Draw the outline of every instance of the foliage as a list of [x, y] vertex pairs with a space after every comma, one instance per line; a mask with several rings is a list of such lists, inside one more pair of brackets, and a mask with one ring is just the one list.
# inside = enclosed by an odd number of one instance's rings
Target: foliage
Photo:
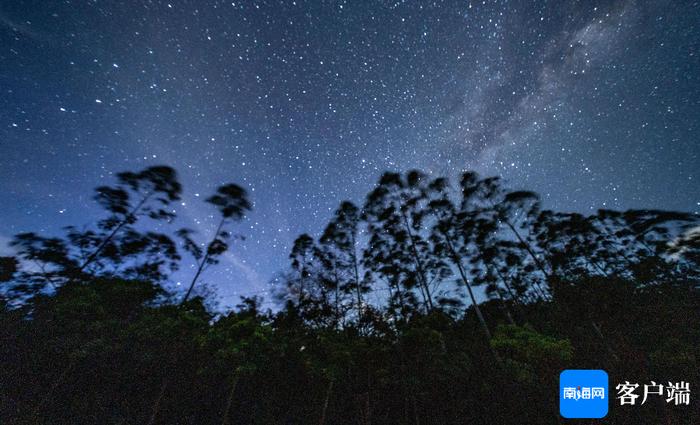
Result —
[[[384, 174], [362, 206], [343, 201], [319, 238], [304, 233], [294, 242], [281, 291], [284, 304], [278, 311], [260, 311], [260, 299], [247, 298], [233, 311], [217, 314], [207, 310], [204, 298], [189, 296], [200, 275], [243, 238], [232, 229], [252, 207], [245, 190], [234, 184], [221, 186], [207, 201], [219, 211], [219, 224], [208, 243], [197, 243], [192, 230], [169, 228], [177, 218], [170, 205], [182, 191], [173, 169], [157, 166], [140, 172], [119, 174], [117, 185], [97, 188], [97, 199], [108, 214], [93, 226], [68, 228], [65, 236], [44, 236], [29, 232], [18, 234], [13, 242], [17, 257], [0, 257], [0, 424], [240, 423], [287, 424], [554, 423], [558, 415], [555, 395], [559, 372], [566, 368], [604, 368], [613, 382], [685, 379], [697, 388], [700, 332], [700, 283], [697, 215], [653, 210], [601, 211], [590, 215], [542, 210], [536, 193], [508, 189], [500, 179], [465, 172], [455, 191], [448, 180], [417, 172]], [[642, 409], [625, 416], [611, 410], [608, 423], [698, 423], [698, 409], [690, 405], [687, 410]], [[167, 292], [162, 284], [183, 261], [180, 252], [188, 252], [196, 264], [187, 294]], [[147, 230], [158, 222], [159, 233]]]

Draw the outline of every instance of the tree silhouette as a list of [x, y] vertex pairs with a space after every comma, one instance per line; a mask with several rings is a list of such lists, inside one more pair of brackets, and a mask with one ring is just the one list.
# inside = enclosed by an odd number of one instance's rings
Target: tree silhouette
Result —
[[[69, 227], [63, 238], [24, 231], [13, 239], [17, 257], [0, 257], [0, 422], [9, 424], [94, 423], [318, 423], [322, 424], [521, 423], [546, 425], [559, 413], [552, 396], [560, 369], [603, 366], [611, 376], [662, 377], [671, 381], [700, 382], [697, 346], [700, 315], [700, 234], [697, 214], [653, 210], [601, 211], [591, 214], [541, 210], [535, 193], [509, 190], [500, 179], [465, 172], [455, 194], [447, 179], [411, 172], [384, 175], [361, 210], [343, 201], [317, 240], [305, 233], [294, 241], [284, 279], [287, 303], [262, 312], [260, 299], [246, 298], [233, 311], [209, 311], [203, 297], [190, 296], [204, 271], [219, 260], [232, 241], [231, 227], [252, 208], [243, 189], [226, 186], [207, 200], [222, 213], [217, 230], [207, 244], [197, 244], [190, 229], [175, 231], [198, 264], [187, 294], [170, 293], [166, 288], [181, 260], [169, 229], [152, 220], [132, 221], [163, 205], [151, 197], [130, 217], [140, 197], [127, 185], [129, 208], [113, 208], [124, 223], [83, 270], [79, 270], [119, 225], [119, 220], [106, 227]], [[669, 406], [659, 397], [660, 409], [611, 410], [606, 419], [610, 424], [665, 423], [692, 425], [700, 420], [695, 405]], [[488, 298], [481, 300], [478, 288], [484, 288]], [[471, 308], [460, 308], [469, 295]]]
[[367, 292], [370, 288], [361, 280], [360, 263], [357, 253], [357, 239], [360, 223], [360, 213], [357, 207], [350, 202], [344, 201], [337, 209], [333, 218], [326, 227], [319, 241], [322, 246], [327, 248], [323, 250], [332, 258], [332, 271], [337, 276], [336, 287], [347, 294], [354, 293], [356, 300], [357, 319], [361, 322], [363, 318], [363, 293]]
[[332, 312], [332, 328], [342, 328], [346, 326], [347, 322], [347, 314], [351, 307], [348, 301], [349, 297], [347, 289], [347, 277], [343, 272], [343, 263], [333, 244], [326, 241], [320, 242], [316, 250], [317, 261], [319, 262], [319, 268], [318, 273], [319, 285], [323, 287], [327, 297], [329, 305], [328, 307]]
[[289, 283], [292, 294], [296, 296], [297, 305], [303, 308], [311, 302], [312, 296], [312, 280], [315, 267], [315, 243], [312, 237], [307, 234], [302, 234], [293, 242], [293, 246], [289, 256], [291, 263], [291, 267], [296, 276]]
[[[470, 211], [479, 215], [482, 220], [486, 220], [496, 225], [494, 232], [500, 232], [500, 225], [504, 225], [527, 252], [536, 266], [549, 279], [549, 274], [532, 245], [530, 237], [534, 223], [540, 208], [538, 196], [533, 192], [525, 191], [517, 191], [509, 192], [504, 186], [502, 180], [498, 177], [492, 177], [481, 179], [473, 172], [465, 172], [460, 182], [462, 190], [462, 202], [461, 207], [463, 211]], [[518, 228], [527, 232], [525, 237]]]
[[96, 230], [88, 229], [80, 230], [72, 225], [66, 228], [66, 237], [44, 237], [32, 232], [16, 234], [10, 244], [17, 252], [18, 256], [28, 267], [22, 267], [19, 272], [22, 283], [12, 288], [19, 298], [28, 299], [48, 287], [53, 290], [71, 280], [84, 278], [83, 274], [110, 276], [124, 272], [124, 276], [160, 280], [176, 268], [179, 257], [175, 246], [167, 235], [150, 231], [143, 233], [134, 226], [140, 218], [147, 217], [156, 221], [172, 221], [176, 215], [170, 208], [171, 203], [179, 199], [181, 186], [173, 169], [166, 166], [153, 166], [136, 173], [124, 172], [117, 174], [118, 183], [114, 186], [101, 186], [96, 189], [95, 199], [109, 213], [108, 217], [99, 221]]
[[437, 280], [438, 285], [446, 269], [439, 264], [431, 264], [430, 246], [425, 236], [426, 230], [422, 227], [419, 219], [422, 209], [427, 201], [425, 192], [427, 180], [423, 174], [417, 171], [409, 171], [405, 177], [395, 173], [386, 173], [381, 177], [378, 186], [367, 196], [363, 217], [368, 223], [371, 243], [383, 245], [390, 248], [391, 255], [404, 258], [413, 264], [413, 273], [405, 275], [401, 283], [409, 291], [417, 287], [422, 297], [426, 310], [431, 311], [434, 307], [431, 285]]
[[242, 220], [247, 212], [251, 210], [252, 206], [249, 201], [245, 189], [235, 184], [227, 184], [218, 188], [215, 194], [205, 201], [213, 205], [218, 209], [221, 216], [211, 241], [207, 245], [203, 251], [193, 242], [190, 236], [192, 231], [188, 229], [180, 229], [177, 234], [183, 239], [185, 248], [197, 261], [197, 269], [183, 298], [182, 304], [188, 300], [200, 276], [206, 268], [219, 262], [219, 257], [229, 249], [229, 241], [233, 234], [225, 227], [234, 222]]
[[109, 212], [110, 216], [100, 221], [99, 226], [100, 232], [96, 234], [92, 233], [85, 235], [86, 243], [91, 244], [93, 248], [92, 252], [84, 259], [77, 270], [83, 271], [99, 258], [100, 254], [107, 248], [120, 231], [134, 224], [142, 216], [146, 216], [152, 219], [170, 221], [175, 217], [174, 213], [167, 209], [172, 202], [179, 200], [182, 188], [177, 179], [177, 173], [169, 166], [153, 166], [137, 173], [129, 172], [124, 172], [117, 174], [118, 182], [116, 186], [101, 186], [96, 189], [97, 193], [95, 197], [99, 204]]
[[[477, 301], [469, 278], [462, 262], [462, 257], [469, 254], [475, 235], [475, 215], [468, 211], [458, 214], [455, 207], [449, 198], [447, 180], [440, 178], [430, 183], [431, 195], [431, 200], [426, 209], [436, 217], [431, 237], [433, 241], [437, 256], [449, 258], [457, 269], [462, 283], [467, 288], [472, 305], [489, 344], [492, 337], [486, 321]], [[493, 355], [497, 356], [494, 350]]]
[[[228, 184], [219, 187], [214, 195], [205, 200], [216, 207], [221, 215], [219, 222], [211, 241], [207, 244], [206, 249], [202, 251], [191, 238], [192, 231], [186, 228], [178, 230], [177, 235], [183, 240], [184, 248], [197, 260], [197, 268], [188, 289], [178, 305], [182, 306], [186, 304], [202, 272], [209, 266], [217, 264], [220, 256], [229, 249], [230, 231], [225, 228], [229, 223], [242, 220], [245, 215], [252, 207], [248, 200], [246, 190], [235, 184]], [[163, 376], [161, 385], [153, 405], [152, 410], [148, 423], [153, 424], [159, 415], [163, 399], [170, 381], [170, 375]], [[178, 358], [177, 353], [173, 351], [168, 363], [176, 362]], [[235, 391], [235, 381], [232, 385]]]

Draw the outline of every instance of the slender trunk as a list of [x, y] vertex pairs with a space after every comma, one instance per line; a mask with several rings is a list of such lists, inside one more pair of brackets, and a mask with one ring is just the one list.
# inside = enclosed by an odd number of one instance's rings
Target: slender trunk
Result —
[[358, 319], [361, 323], [363, 318], [362, 309], [362, 304], [361, 289], [359, 279], [359, 272], [357, 259], [356, 255], [355, 236], [353, 232], [351, 241], [352, 245], [351, 259], [353, 264], [354, 271], [354, 275], [356, 291], [358, 306]]
[[324, 425], [326, 418], [327, 411], [330, 398], [332, 393], [334, 382], [335, 381], [331, 379], [329, 382], [324, 402], [322, 409], [321, 416], [319, 421], [319, 425]]
[[494, 267], [494, 269], [498, 275], [509, 294], [511, 300], [512, 300], [517, 304], [521, 304], [520, 298], [514, 291], [503, 275], [501, 271], [497, 268], [499, 267]]
[[367, 425], [371, 425], [371, 401], [370, 397], [372, 385], [371, 384], [371, 374], [368, 366], [366, 369], [366, 391], [362, 394], [364, 395], [363, 400], [359, 401], [360, 405], [360, 410], [361, 414], [362, 424]]
[[147, 425], [151, 425], [155, 424], [161, 405], [163, 399], [169, 382], [169, 377], [166, 375], [163, 380], [159, 389], [159, 392], [153, 406], [152, 411]]
[[82, 272], [87, 266], [94, 262], [97, 257], [101, 252], [118, 232], [126, 225], [127, 221], [128, 220], [124, 220], [116, 226], [113, 230], [100, 244], [92, 254], [87, 258], [83, 264], [79, 267], [78, 272]]
[[78, 269], [78, 272], [82, 272], [88, 265], [95, 261], [96, 258], [113, 238], [128, 222], [141, 208], [153, 194], [152, 192], [144, 196], [144, 197], [125, 217], [113, 230], [100, 244], [96, 249], [83, 263]]
[[509, 220], [503, 220], [506, 224], [515, 235], [519, 242], [523, 245], [530, 256], [533, 260], [540, 271], [550, 280], [551, 275], [545, 270], [544, 266], [534, 253], [528, 242], [524, 240], [524, 239], [513, 225]]
[[399, 353], [401, 364], [400, 363], [401, 375], [400, 379], [401, 385], [400, 385], [403, 398], [403, 423], [407, 423], [409, 414], [409, 405], [407, 385], [406, 378], [407, 375], [405, 362], [402, 348], [399, 348], [400, 352]]
[[497, 267], [493, 267], [501, 280], [503, 284], [506, 288], [520, 320], [524, 323], [528, 323], [527, 316], [523, 310], [522, 303], [520, 297], [516, 295], [511, 287], [501, 272]]
[[[399, 307], [403, 315], [403, 311], [405, 311], [405, 306], [400, 289], [397, 286], [396, 293], [396, 299], [394, 293], [395, 295], [394, 289], [391, 283], [387, 279], [386, 283], [389, 291], [389, 299], [392, 300], [397, 299], [399, 303]], [[391, 308], [391, 313], [393, 317], [395, 326], [398, 326], [399, 322], [399, 319], [395, 308]]]
[[[407, 379], [408, 373], [403, 346], [399, 345], [399, 353], [401, 360], [401, 368], [402, 372], [401, 376], [402, 386], [404, 397], [404, 418], [408, 420], [408, 416], [412, 413], [415, 425], [420, 425], [420, 420], [416, 396], [415, 397], [416, 390], [414, 381], [409, 383]], [[407, 423], [407, 420], [403, 421]]]
[[234, 397], [235, 392], [239, 378], [238, 373], [235, 373], [232, 380], [225, 407], [222, 419], [222, 425], [227, 425], [230, 423], [229, 418], [230, 411]]
[[[179, 305], [182, 306], [189, 298], [196, 283], [204, 268], [209, 257], [209, 248], [220, 232], [226, 218], [222, 217], [212, 241], [208, 244], [206, 252], [199, 264], [196, 272], [185, 295]], [[169, 383], [169, 377], [166, 375], [163, 379], [158, 395], [154, 403], [151, 416], [148, 423], [150, 425], [154, 424], [160, 409], [161, 403]]]
[[534, 282], [534, 286], [537, 290], [543, 300], [550, 300], [552, 299], [551, 294], [550, 294], [542, 287], [544, 286], [540, 284], [539, 280], [535, 280]]
[[36, 266], [40, 269], [44, 279], [45, 279], [52, 288], [52, 289], [56, 290], [58, 287], [55, 282], [53, 278], [49, 272], [47, 272], [45, 266], [41, 263], [35, 260], [36, 261], [33, 261]]
[[593, 320], [590, 320], [590, 323], [596, 334], [601, 340], [614, 361], [618, 362], [619, 358], [615, 352], [610, 345], [609, 345], [600, 328]]
[[366, 392], [365, 407], [365, 412], [366, 410], [365, 417], [365, 421], [366, 425], [371, 425], [371, 419], [372, 415], [371, 404], [370, 393], [369, 388], [367, 394]]
[[591, 259], [587, 259], [586, 262], [588, 263], [589, 267], [592, 267], [600, 272], [602, 276], [607, 277], [609, 277], [609, 275], [601, 265], [597, 262]]
[[433, 306], [432, 299], [422, 264], [416, 245], [413, 234], [410, 228], [405, 212], [401, 211], [402, 216], [407, 233], [411, 242], [411, 246], [413, 253], [416, 266], [420, 279], [421, 284], [425, 292], [427, 304], [428, 311], [432, 311], [434, 307]]
[[467, 289], [474, 309], [483, 331], [487, 338], [487, 343], [491, 352], [496, 360], [500, 363], [500, 358], [491, 345], [492, 335], [488, 328], [486, 321], [476, 300], [470, 283], [467, 278], [459, 257], [447, 232], [442, 231], [448, 246], [453, 261], [457, 267], [461, 278]]
[[32, 417], [39, 421], [39, 415], [44, 406], [51, 398], [54, 392], [67, 378], [74, 365], [71, 360], [68, 365], [61, 373], [58, 377], [50, 387], [48, 391], [39, 402], [34, 409]]
[[333, 263], [333, 269], [335, 284], [335, 315], [336, 327], [337, 329], [341, 322], [340, 312], [340, 308], [339, 304], [340, 300], [340, 282], [337, 271], [337, 267]]
[[302, 252], [301, 264], [301, 268], [299, 271], [299, 289], [298, 304], [300, 308], [305, 300], [305, 292], [306, 284], [305, 280], [306, 266], [307, 262], [306, 259], [306, 254]]
[[418, 285], [418, 287], [419, 291], [424, 305], [425, 305], [427, 310], [429, 311], [428, 304], [428, 299], [425, 292], [424, 287], [420, 282]]
[[503, 310], [509, 323], [512, 325], [516, 325], [516, 324], [505, 301], [500, 289], [496, 285], [496, 290], [500, 303], [501, 307]]
[[204, 256], [200, 262], [197, 270], [183, 299], [180, 304], [184, 304], [188, 300], [190, 295], [210, 256], [209, 249], [214, 241], [218, 236], [222, 228], [226, 218], [222, 217], [212, 240], [208, 245]]
[[411, 397], [411, 401], [415, 423], [415, 425], [420, 425], [419, 410], [418, 412], [417, 400], [414, 394], [412, 392]]
[[[391, 306], [392, 301], [395, 299], [394, 296], [394, 292], [391, 285], [387, 280], [387, 285], [389, 293], [389, 301], [387, 304], [387, 308], [390, 308]], [[397, 319], [397, 318], [394, 311], [393, 315], [396, 323]], [[396, 310], [394, 309], [392, 308], [392, 310]]]

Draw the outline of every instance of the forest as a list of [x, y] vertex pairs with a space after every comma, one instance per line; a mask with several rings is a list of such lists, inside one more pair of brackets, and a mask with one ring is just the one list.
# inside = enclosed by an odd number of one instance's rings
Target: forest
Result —
[[[280, 270], [275, 298], [279, 308], [263, 310], [259, 297], [243, 297], [238, 308], [224, 312], [212, 310], [198, 290], [205, 275], [246, 237], [239, 224], [254, 205], [246, 189], [234, 183], [223, 185], [205, 200], [219, 221], [210, 241], [190, 228], [179, 227], [174, 207], [184, 191], [173, 168], [155, 166], [140, 171], [119, 173], [112, 185], [95, 188], [94, 198], [105, 213], [90, 223], [69, 227], [59, 236], [28, 232], [15, 235], [11, 243], [15, 256], [0, 257], [0, 424], [564, 424], [558, 409], [558, 377], [563, 369], [605, 369], [610, 377], [610, 409], [605, 424], [698, 424], [700, 415], [695, 392], [700, 381], [700, 216], [691, 213], [644, 209], [622, 211], [600, 210], [592, 214], [544, 210], [536, 192], [512, 189], [502, 179], [465, 171], [457, 181], [418, 172], [384, 173], [360, 206], [343, 200], [318, 237], [303, 233], [294, 240], [286, 270]], [[619, 406], [613, 394], [616, 383], [690, 382], [691, 404], [677, 406], [658, 397], [634, 406]], [[172, 274], [184, 264], [197, 264], [182, 291], [167, 290]]]

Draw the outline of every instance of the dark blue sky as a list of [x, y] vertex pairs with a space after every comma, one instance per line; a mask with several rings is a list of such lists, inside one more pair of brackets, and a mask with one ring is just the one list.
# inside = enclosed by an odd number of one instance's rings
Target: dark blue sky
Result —
[[238, 295], [262, 292], [273, 274], [285, 266], [290, 243], [300, 232], [318, 233], [343, 198], [360, 203], [382, 171], [414, 168], [454, 176], [464, 169], [505, 176], [513, 185], [541, 192], [546, 207], [587, 212], [602, 208], [658, 208], [700, 211], [700, 35], [700, 7], [697, 2], [491, 1], [482, 2], [356, 1], [215, 2], [211, 1], [14, 1], [0, 3], [0, 188], [4, 204], [0, 209], [0, 253], [12, 235], [23, 230], [57, 233], [63, 225], [91, 223], [99, 212], [91, 197], [94, 186], [113, 182], [113, 173], [164, 163], [178, 168], [186, 191], [180, 210], [181, 224], [194, 223], [203, 237], [211, 232], [213, 210], [201, 201], [221, 183], [234, 181], [249, 189], [256, 209], [239, 228], [248, 240], [236, 246], [219, 267], [204, 278], [216, 288], [224, 304], [236, 302]]

